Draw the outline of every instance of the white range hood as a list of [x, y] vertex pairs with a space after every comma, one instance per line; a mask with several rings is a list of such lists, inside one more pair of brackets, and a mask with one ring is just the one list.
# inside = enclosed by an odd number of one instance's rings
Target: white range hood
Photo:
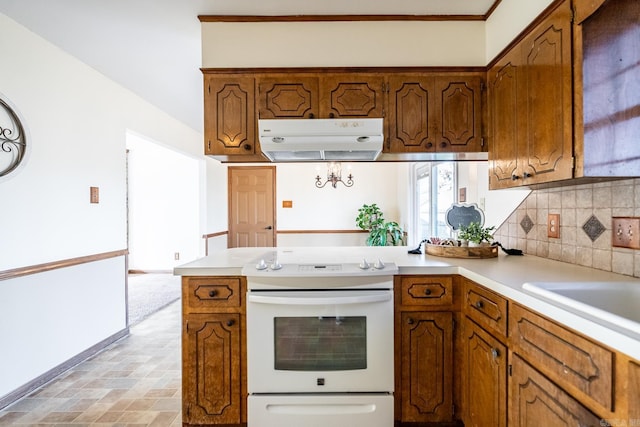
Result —
[[262, 119], [258, 121], [260, 143], [263, 154], [273, 162], [328, 161], [374, 161], [382, 151], [383, 143], [383, 118], [361, 118], [359, 119]]

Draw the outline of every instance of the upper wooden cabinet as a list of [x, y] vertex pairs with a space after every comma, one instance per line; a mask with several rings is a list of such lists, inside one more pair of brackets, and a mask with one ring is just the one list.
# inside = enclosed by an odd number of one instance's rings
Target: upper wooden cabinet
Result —
[[257, 124], [255, 116], [255, 87], [254, 78], [245, 76], [229, 75], [223, 76], [204, 74], [204, 116], [205, 154], [216, 155], [254, 155], [256, 151], [256, 130]]
[[386, 76], [381, 74], [344, 73], [335, 75], [329, 74], [321, 78], [321, 92], [320, 101], [322, 118], [379, 118], [385, 116], [385, 103], [384, 90]]
[[388, 146], [390, 152], [422, 152], [435, 150], [435, 136], [433, 128], [436, 119], [435, 110], [435, 99], [433, 78], [419, 75], [411, 76], [402, 75], [389, 77], [389, 140]]
[[389, 152], [469, 152], [482, 151], [483, 142], [482, 135], [482, 90], [484, 78], [480, 75], [469, 76], [447, 74], [427, 75], [423, 74], [390, 76], [388, 81], [389, 103], [388, 121], [389, 125]]
[[204, 70], [205, 153], [226, 161], [265, 161], [260, 153], [257, 131], [257, 119], [369, 118], [384, 118], [385, 143], [382, 151], [390, 153], [483, 152], [483, 92], [485, 76], [484, 71], [416, 71], [408, 72], [403, 69], [375, 69], [365, 70], [300, 69], [267, 71], [263, 70], [242, 70], [235, 73], [217, 70]]
[[257, 78], [258, 86], [258, 113], [260, 119], [272, 119], [283, 118], [290, 119], [383, 117], [385, 112], [384, 105], [384, 89], [385, 79], [384, 75], [349, 73], [331, 74], [333, 73], [313, 74], [280, 73]]
[[601, 0], [564, 0], [489, 68], [487, 75], [488, 92], [489, 158], [490, 189], [495, 189], [552, 182], [576, 178], [631, 177], [640, 175], [640, 148], [636, 137], [640, 130], [637, 108], [640, 103], [640, 29], [636, 22], [640, 11], [640, 3], [634, 0], [605, 1]]
[[258, 113], [260, 119], [310, 119], [319, 117], [319, 82], [317, 77], [311, 77], [283, 74], [283, 75], [263, 77], [258, 78]]
[[493, 66], [488, 71], [488, 93], [490, 133], [490, 189], [543, 183], [573, 178], [572, 59], [571, 14], [570, 1], [566, 0]]

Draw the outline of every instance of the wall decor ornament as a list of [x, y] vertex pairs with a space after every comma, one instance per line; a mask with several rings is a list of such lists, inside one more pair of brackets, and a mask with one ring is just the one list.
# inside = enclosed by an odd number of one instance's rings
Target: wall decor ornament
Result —
[[27, 145], [25, 129], [17, 114], [14, 110], [4, 99], [0, 98], [0, 178], [8, 175], [15, 170], [25, 158]]

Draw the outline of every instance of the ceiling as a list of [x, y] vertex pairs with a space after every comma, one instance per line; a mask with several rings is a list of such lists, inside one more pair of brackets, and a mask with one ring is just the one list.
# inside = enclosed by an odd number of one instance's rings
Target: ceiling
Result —
[[325, 0], [320, 2], [308, 0], [0, 0], [0, 12], [6, 15], [148, 101], [197, 131], [202, 131], [203, 123], [200, 26], [197, 15], [433, 15], [457, 15], [484, 16], [498, 0]]

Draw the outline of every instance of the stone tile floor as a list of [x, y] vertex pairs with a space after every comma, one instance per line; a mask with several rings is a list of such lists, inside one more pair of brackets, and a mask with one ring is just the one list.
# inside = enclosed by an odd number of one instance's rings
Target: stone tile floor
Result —
[[0, 426], [142, 426], [161, 426], [166, 427], [181, 426], [181, 357], [180, 353], [181, 311], [180, 301], [176, 301], [131, 327], [129, 336], [113, 344], [103, 351], [73, 368], [29, 395], [0, 411]]

